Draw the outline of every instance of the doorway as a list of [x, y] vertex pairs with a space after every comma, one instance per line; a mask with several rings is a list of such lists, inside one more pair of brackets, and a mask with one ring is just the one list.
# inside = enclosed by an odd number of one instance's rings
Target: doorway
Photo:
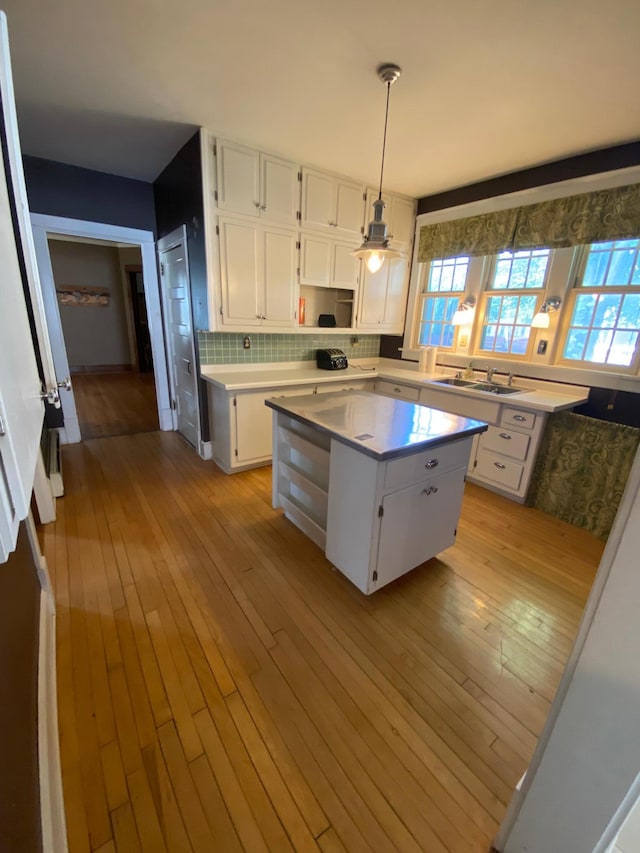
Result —
[[[54, 361], [58, 376], [71, 378], [71, 387], [62, 389], [60, 395], [64, 417], [64, 426], [61, 432], [61, 443], [73, 443], [98, 434], [145, 431], [152, 429], [170, 430], [174, 428], [170, 401], [154, 235], [149, 232], [109, 225], [37, 214], [31, 216], [38, 266]], [[87, 283], [80, 265], [80, 278], [72, 279], [73, 267], [61, 282], [56, 280], [52, 247], [67, 244], [66, 252], [53, 248], [53, 254], [78, 253], [77, 245], [83, 246], [79, 253], [86, 255], [91, 245], [116, 253], [122, 259], [117, 287]], [[61, 314], [75, 308], [66, 324], [79, 326], [79, 347], [69, 349]], [[112, 422], [97, 426], [84, 413], [101, 408], [109, 414]], [[106, 329], [108, 334], [99, 353], [92, 349], [91, 330], [97, 335]], [[120, 307], [120, 325], [116, 327], [109, 316], [109, 305], [116, 309]], [[136, 322], [141, 331], [145, 325], [149, 336], [137, 338]], [[134, 278], [136, 294], [132, 297], [132, 280], [128, 273], [141, 274]], [[63, 299], [70, 301], [71, 305], [62, 305]], [[76, 249], [69, 249], [68, 244], [76, 244]], [[61, 297], [59, 290], [69, 292]]]

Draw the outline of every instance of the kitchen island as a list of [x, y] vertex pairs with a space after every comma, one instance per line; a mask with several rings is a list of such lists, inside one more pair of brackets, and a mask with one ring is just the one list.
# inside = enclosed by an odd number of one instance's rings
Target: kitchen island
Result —
[[329, 561], [368, 595], [454, 544], [473, 436], [486, 430], [488, 424], [413, 403], [362, 391], [347, 391], [327, 394], [271, 399], [264, 401], [273, 411], [273, 507], [283, 507], [286, 516], [324, 551]]

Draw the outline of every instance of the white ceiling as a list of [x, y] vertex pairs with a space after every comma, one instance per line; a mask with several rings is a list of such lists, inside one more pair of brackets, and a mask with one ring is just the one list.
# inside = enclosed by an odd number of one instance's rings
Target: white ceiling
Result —
[[640, 7], [638, 0], [449, 0], [397, 0], [387, 3], [376, 0], [188, 0], [171, 3], [160, 0], [4, 0], [0, 5], [7, 12], [20, 128], [24, 153], [145, 180], [153, 180], [197, 126], [206, 126], [221, 135], [376, 184], [379, 173], [386, 90], [374, 71], [382, 61], [400, 64], [404, 73], [392, 90], [384, 187], [418, 197], [586, 151], [639, 139]]

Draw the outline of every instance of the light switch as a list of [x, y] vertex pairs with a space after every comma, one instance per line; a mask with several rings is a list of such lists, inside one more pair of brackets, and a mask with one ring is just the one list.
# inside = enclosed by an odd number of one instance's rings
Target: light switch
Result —
[[539, 341], [537, 349], [537, 353], [541, 355], [542, 355], [546, 354], [548, 343], [548, 341], [543, 339]]

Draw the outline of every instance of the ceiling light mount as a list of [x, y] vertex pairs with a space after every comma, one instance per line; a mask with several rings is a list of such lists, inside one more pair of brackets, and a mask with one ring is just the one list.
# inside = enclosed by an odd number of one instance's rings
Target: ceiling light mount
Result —
[[387, 226], [383, 219], [383, 213], [386, 205], [382, 198], [382, 191], [388, 118], [390, 86], [400, 77], [401, 69], [398, 65], [390, 63], [383, 63], [377, 69], [378, 78], [387, 86], [387, 92], [381, 166], [379, 192], [378, 199], [373, 202], [374, 215], [368, 226], [367, 232], [360, 247], [351, 253], [355, 256], [364, 259], [370, 272], [375, 273], [380, 269], [386, 257], [399, 257], [400, 253], [389, 247], [388, 242]]

